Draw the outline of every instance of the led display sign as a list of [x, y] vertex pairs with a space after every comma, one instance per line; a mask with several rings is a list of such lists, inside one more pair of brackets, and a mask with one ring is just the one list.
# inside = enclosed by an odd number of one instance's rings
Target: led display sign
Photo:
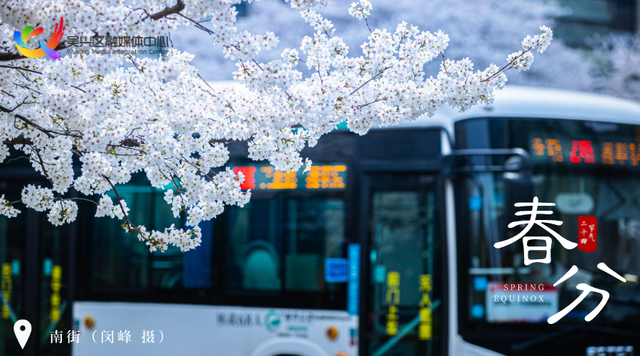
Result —
[[245, 179], [241, 186], [242, 189], [263, 190], [340, 190], [346, 188], [347, 172], [347, 166], [343, 164], [333, 164], [331, 165], [313, 165], [309, 171], [305, 173], [302, 169], [296, 172], [284, 172], [276, 170], [270, 165], [261, 165], [241, 166], [233, 167], [233, 172], [243, 172]]
[[534, 159], [539, 161], [542, 160], [554, 162], [563, 162], [571, 164], [591, 164], [625, 166], [640, 166], [640, 143], [634, 142], [605, 141], [601, 142], [594, 142], [590, 140], [581, 140], [577, 139], [571, 140], [552, 137], [533, 137], [531, 141], [530, 151]]

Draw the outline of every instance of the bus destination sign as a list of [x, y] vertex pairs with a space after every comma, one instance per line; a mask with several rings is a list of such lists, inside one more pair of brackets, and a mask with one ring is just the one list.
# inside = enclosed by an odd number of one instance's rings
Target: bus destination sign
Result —
[[331, 165], [313, 165], [310, 170], [306, 173], [301, 169], [296, 172], [284, 172], [276, 170], [270, 165], [262, 165], [240, 166], [233, 167], [233, 171], [237, 173], [242, 172], [246, 178], [241, 185], [241, 189], [249, 189], [261, 191], [268, 190], [341, 190], [346, 188], [347, 174], [347, 166], [344, 164], [333, 164]]
[[629, 166], [636, 167], [640, 165], [640, 144], [635, 142], [623, 142], [617, 141], [595, 142], [591, 140], [570, 140], [554, 138], [540, 137], [535, 137], [531, 139], [531, 152], [534, 159], [545, 159], [556, 163], [583, 164], [591, 164], [617, 166]]

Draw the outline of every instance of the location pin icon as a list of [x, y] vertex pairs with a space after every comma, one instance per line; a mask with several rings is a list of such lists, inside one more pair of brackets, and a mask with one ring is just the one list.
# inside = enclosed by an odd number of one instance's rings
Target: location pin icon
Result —
[[29, 338], [30, 334], [32, 330], [32, 327], [29, 321], [25, 319], [19, 319], [14, 325], [14, 333], [22, 349], [24, 348]]

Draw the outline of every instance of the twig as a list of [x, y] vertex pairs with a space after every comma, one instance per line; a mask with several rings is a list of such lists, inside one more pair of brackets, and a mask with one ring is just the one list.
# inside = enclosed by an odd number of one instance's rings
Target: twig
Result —
[[371, 102], [365, 104], [353, 106], [354, 107], [360, 109], [364, 107], [368, 106], [377, 102], [388, 100], [388, 97], [382, 97], [384, 98], [377, 99]]
[[49, 175], [46, 170], [44, 162], [40, 154], [40, 151], [36, 148], [33, 150], [35, 151], [38, 158], [40, 162], [39, 161], [41, 168], [42, 166], [43, 172], [44, 174], [47, 179], [49, 179]]
[[20, 159], [29, 159], [29, 157], [27, 156], [18, 156], [20, 157], [13, 158], [6, 161], [5, 163], [10, 163], [8, 162], [16, 161]]
[[3, 94], [10, 96], [10, 97], [15, 98], [15, 96], [9, 93], [4, 90], [0, 90]]
[[84, 198], [78, 197], [74, 197], [76, 198], [66, 198], [66, 200], [78, 200], [87, 201], [92, 203], [96, 205], [97, 207], [99, 204], [92, 200]]
[[516, 57], [511, 61], [498, 70], [498, 71], [489, 77], [485, 79], [481, 80], [481, 82], [489, 81], [495, 77], [508, 69], [510, 65], [513, 65], [517, 60], [530, 51], [534, 47], [531, 47]]
[[25, 68], [19, 67], [14, 66], [0, 65], [0, 68], [4, 68], [13, 69], [21, 70], [38, 74], [42, 74], [41, 72]]
[[367, 17], [363, 18], [365, 19], [365, 23], [370, 32], [371, 34], [372, 32], [372, 31], [368, 23], [368, 21]]
[[215, 32], [214, 32], [209, 29], [205, 27], [199, 23], [188, 17], [180, 13], [177, 14], [177, 15], [182, 17], [187, 20], [193, 23], [198, 29], [202, 30], [207, 33], [211, 35], [215, 34]]
[[443, 60], [442, 65], [445, 71], [449, 76], [450, 74], [447, 69], [445, 64], [446, 62], [445, 57], [443, 52], [441, 52], [442, 58]]
[[[36, 128], [47, 135], [50, 139], [51, 138], [55, 137], [49, 132], [53, 132], [55, 131], [47, 130], [45, 129], [23, 116], [19, 114], [14, 114], [14, 117], [19, 119], [28, 124]], [[16, 109], [22, 104], [15, 108], [10, 110], [0, 106], [0, 111], [7, 113], [11, 113]]]
[[388, 70], [391, 67], [386, 67], [381, 70], [374, 76], [372, 77], [364, 83], [354, 90], [349, 94], [346, 96], [348, 97], [352, 95], [367, 84], [378, 77], [384, 73], [384, 71]]
[[116, 196], [116, 198], [123, 214], [127, 224], [128, 224], [128, 232], [131, 233], [135, 231], [136, 231], [136, 229], [131, 227], [135, 225], [133, 225], [128, 218], [128, 216], [121, 202], [121, 199], [119, 195], [117, 190], [110, 180], [109, 178], [104, 175], [100, 176], [110, 185], [114, 192]]

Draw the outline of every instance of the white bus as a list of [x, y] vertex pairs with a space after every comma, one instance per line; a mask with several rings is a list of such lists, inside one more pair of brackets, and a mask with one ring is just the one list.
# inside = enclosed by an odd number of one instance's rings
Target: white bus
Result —
[[[477, 107], [464, 114], [445, 109], [432, 118], [424, 118], [395, 127], [373, 130], [363, 138], [340, 128], [322, 138], [317, 146], [302, 153], [314, 161], [312, 172], [284, 174], [264, 163], [247, 160], [246, 143], [230, 143], [230, 165], [246, 174], [245, 188], [252, 189], [252, 200], [245, 208], [230, 207], [211, 223], [203, 224], [203, 245], [195, 251], [152, 253], [109, 218], [94, 219], [92, 206], [81, 209], [78, 222], [62, 229], [51, 227], [39, 213], [28, 212], [14, 220], [0, 219], [0, 254], [3, 258], [3, 292], [6, 309], [31, 321], [34, 332], [24, 353], [34, 355], [140, 355], [302, 356], [535, 355], [629, 355], [640, 352], [640, 187], [640, 104], [610, 97], [557, 90], [509, 86], [497, 93], [494, 106]], [[526, 264], [522, 240], [497, 250], [493, 243], [508, 239], [521, 230], [506, 225], [519, 219], [513, 203], [531, 201], [535, 195], [543, 202], [556, 204], [544, 219], [564, 222], [550, 228], [580, 247], [569, 251], [553, 238], [549, 263]], [[159, 191], [147, 187], [141, 179], [119, 189], [128, 199], [135, 220], [157, 228], [183, 222], [172, 217]], [[598, 316], [588, 323], [584, 318], [603, 298], [593, 292], [556, 324], [549, 324], [546, 319], [572, 303], [581, 293], [576, 287], [580, 282], [609, 292], [610, 298]], [[19, 164], [0, 170], [0, 185], [11, 199], [28, 178]], [[585, 215], [597, 218], [597, 250], [586, 253], [578, 237], [580, 222]], [[1, 329], [0, 355], [17, 350], [8, 312]], [[625, 279], [623, 283], [595, 266], [602, 262]], [[560, 284], [553, 286], [574, 264], [580, 271]], [[68, 332], [79, 332], [79, 342], [67, 343]], [[548, 236], [544, 229], [533, 227], [529, 236]], [[57, 330], [65, 334], [63, 343], [51, 343]]]

